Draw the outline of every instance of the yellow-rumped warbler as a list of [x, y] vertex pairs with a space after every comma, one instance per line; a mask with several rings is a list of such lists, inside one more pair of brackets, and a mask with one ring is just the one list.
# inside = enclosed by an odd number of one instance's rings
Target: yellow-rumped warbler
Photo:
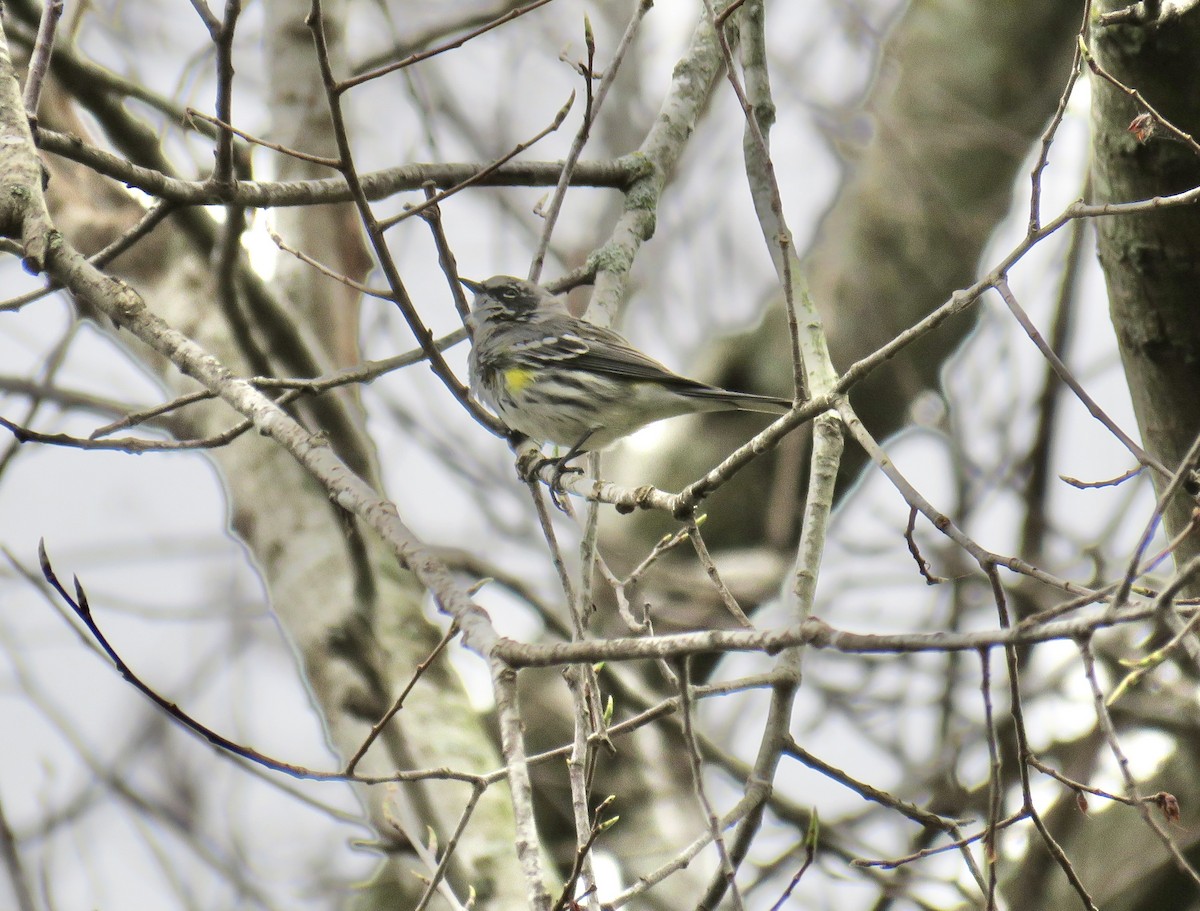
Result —
[[654, 421], [690, 413], [735, 410], [782, 414], [791, 409], [791, 402], [781, 398], [734, 392], [677, 375], [638, 350], [617, 333], [570, 315], [563, 301], [533, 282], [500, 274], [482, 282], [460, 279], [475, 295], [469, 319], [472, 338], [469, 366], [471, 392], [495, 411], [508, 427], [540, 443], [554, 443], [571, 448], [564, 460], [585, 451], [598, 450]]

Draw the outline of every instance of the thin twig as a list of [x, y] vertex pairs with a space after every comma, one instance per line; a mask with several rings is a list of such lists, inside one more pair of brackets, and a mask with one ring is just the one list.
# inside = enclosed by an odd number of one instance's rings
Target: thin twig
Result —
[[[618, 579], [603, 559], [597, 560], [597, 567], [612, 589], [617, 602], [618, 614], [630, 632], [634, 634], [653, 634], [653, 627], [647, 612], [639, 619], [633, 615], [629, 598], [629, 591], [659, 558], [688, 539], [688, 532], [686, 528], [672, 534], [666, 535], [657, 542], [646, 557], [629, 574], [624, 580]], [[705, 517], [699, 516], [697, 522], [703, 522]]]
[[36, 38], [30, 59], [23, 98], [24, 109], [35, 133], [38, 119], [38, 111], [41, 92], [54, 47], [56, 30], [64, 9], [64, 0], [44, 0]]
[[[623, 907], [636, 897], [645, 893], [673, 874], [689, 866], [693, 859], [712, 842], [712, 831], [710, 826], [672, 858], [650, 872], [639, 875], [637, 881], [607, 901], [607, 906], [616, 909]], [[718, 821], [717, 828], [723, 830], [743, 819], [754, 807], [760, 799], [758, 795], [753, 796], [745, 795]]]
[[[149, 207], [136, 224], [96, 253], [88, 257], [88, 261], [99, 268], [107, 266], [111, 261], [148, 235], [164, 220], [178, 208], [175, 204], [160, 200]], [[46, 286], [0, 303], [0, 313], [18, 311], [28, 304], [44, 298], [62, 289], [59, 284], [51, 280]]]
[[596, 818], [591, 818], [589, 807], [588, 767], [591, 761], [593, 747], [588, 738], [600, 728], [593, 716], [592, 706], [597, 697], [595, 690], [596, 679], [591, 665], [581, 664], [568, 667], [564, 673], [572, 698], [572, 739], [571, 750], [566, 763], [570, 793], [570, 803], [576, 838], [576, 866], [562, 896], [574, 895], [576, 882], [582, 876], [587, 884], [588, 905], [591, 911], [599, 911], [595, 876], [589, 848], [594, 839]]
[[[795, 400], [802, 401], [829, 388], [836, 378], [828, 353], [819, 315], [810, 300], [783, 207], [782, 197], [770, 152], [769, 133], [775, 114], [766, 60], [764, 3], [752, 4], [743, 11], [742, 63], [747, 87], [742, 86], [722, 18], [719, 22], [711, 0], [704, 0], [705, 9], [714, 29], [726, 64], [725, 74], [742, 110], [745, 123], [743, 146], [747, 174], [758, 219], [784, 295], [785, 313], [788, 325]], [[797, 313], [797, 297], [801, 298], [810, 332], [807, 343], [802, 339]]]
[[723, 605], [728, 612], [742, 627], [750, 629], [754, 626], [722, 579], [718, 570], [701, 536], [698, 523], [694, 517], [689, 516], [686, 521], [687, 534], [701, 564], [721, 599]]
[[679, 680], [680, 712], [684, 742], [691, 772], [692, 788], [708, 826], [708, 833], [717, 849], [721, 873], [735, 909], [744, 909], [741, 894], [736, 882], [736, 871], [723, 835], [724, 828], [707, 795], [703, 780], [703, 764], [693, 727], [693, 702], [690, 690], [692, 685], [689, 664], [686, 658], [678, 663], [677, 672]]
[[928, 585], [938, 585], [950, 580], [934, 574], [929, 570], [929, 565], [922, 555], [915, 539], [915, 527], [918, 510], [914, 505], [909, 511], [909, 517], [904, 534], [908, 549], [917, 565], [919, 572]]
[[[1004, 647], [1009, 693], [1009, 709], [1012, 719], [1012, 730], [1016, 739], [1018, 766], [1024, 808], [1028, 813], [1044, 845], [1084, 904], [1091, 911], [1098, 911], [1095, 902], [1066, 853], [1050, 831], [1034, 801], [1028, 763], [1024, 759], [1032, 753], [1028, 738], [1021, 687], [1021, 666], [1016, 646], [1009, 644]], [[986, 568], [1000, 627], [1008, 630], [1012, 625], [1006, 595], [996, 566], [992, 564]]]
[[461, 406], [480, 424], [498, 436], [508, 436], [508, 430], [493, 416], [474, 403], [464, 385], [460, 382], [433, 343], [434, 339], [408, 294], [385, 238], [382, 227], [374, 215], [354, 163], [337, 81], [333, 72], [326, 35], [321, 0], [312, 0], [306, 22], [312, 32], [316, 48], [316, 54], [326, 92], [332, 127], [338, 150], [342, 173], [350, 189], [353, 200], [379, 264], [392, 290], [396, 305], [427, 357], [432, 371]]
[[339, 160], [332, 158], [315, 155], [291, 148], [263, 139], [238, 128], [216, 116], [210, 115], [188, 106], [186, 111], [189, 118], [196, 119], [212, 124], [222, 130], [239, 137], [250, 143], [302, 161], [335, 169], [339, 168]]
[[1060, 772], [1034, 755], [1029, 755], [1025, 761], [1034, 768], [1046, 775], [1053, 778], [1071, 790], [1077, 792], [1085, 792], [1107, 800], [1133, 807], [1136, 803], [1133, 799], [1104, 790], [1070, 778]]
[[394, 298], [390, 290], [371, 287], [331, 268], [308, 254], [290, 245], [271, 227], [267, 226], [268, 235], [280, 250], [293, 256], [297, 259], [312, 267], [322, 274], [364, 295], [378, 299], [394, 302]]
[[442, 857], [432, 875], [421, 898], [412, 911], [424, 911], [445, 877], [448, 867], [463, 833], [486, 789], [484, 784], [476, 783], [473, 787], [471, 796], [464, 807], [457, 824], [442, 852]]
[[81, 622], [115, 668], [125, 680], [174, 720], [221, 751], [295, 778], [322, 781], [353, 781], [367, 784], [438, 779], [462, 781], [471, 784], [487, 784], [486, 777], [444, 769], [401, 771], [385, 776], [346, 775], [342, 772], [323, 772], [275, 759], [223, 736], [186, 713], [178, 705], [162, 696], [133, 672], [110, 643], [95, 621], [84, 590], [76, 577], [74, 598], [69, 594], [56, 576], [45, 550], [44, 542], [39, 542], [39, 562], [45, 579]]
[[815, 859], [819, 832], [819, 816], [814, 812], [803, 842], [804, 854], [804, 859], [796, 873], [792, 877], [780, 898], [771, 906], [771, 911], [782, 911], [787, 905], [789, 899], [801, 880], [806, 871], [810, 868]]
[[1137, 89], [1127, 85], [1106, 69], [1095, 59], [1082, 35], [1076, 40], [1079, 52], [1092, 72], [1132, 99], [1140, 108], [1151, 116], [1158, 127], [1163, 128], [1177, 140], [1184, 143], [1195, 154], [1200, 155], [1200, 144], [1188, 133], [1178, 127], [1151, 105]]
[[1195, 887], [1200, 888], [1200, 874], [1181, 850], [1173, 837], [1154, 817], [1149, 808], [1150, 804], [1142, 794], [1130, 769], [1129, 761], [1121, 745], [1096, 673], [1095, 659], [1091, 644], [1090, 637], [1080, 637], [1076, 643], [1081, 655], [1086, 678], [1091, 690], [1098, 723], [1110, 751], [1115, 759], [1128, 796], [1133, 800], [1144, 822], [1158, 838], [1170, 854], [1177, 868]]
[[539, 242], [528, 272], [529, 280], [538, 282], [553, 231], [579, 158], [590, 136], [592, 126], [644, 17], [653, 4], [653, 0], [638, 0], [631, 18], [608, 64], [593, 92], [595, 48], [595, 44], [590, 22], [585, 15], [585, 41], [588, 57], [581, 70], [585, 83], [585, 107], [582, 122], [565, 159], [563, 168], [549, 204], [544, 211], [544, 223]]
[[416, 665], [407, 683], [388, 710], [372, 727], [362, 743], [346, 763], [343, 771], [347, 776], [352, 775], [356, 767], [384, 728], [401, 709], [408, 695], [431, 665], [458, 633], [457, 627], [452, 623], [446, 632], [427, 657]]
[[1199, 433], [1188, 451], [1181, 460], [1177, 470], [1168, 474], [1169, 480], [1156, 500], [1155, 507], [1131, 556], [1122, 582], [1110, 604], [1110, 611], [1123, 606], [1141, 570], [1143, 556], [1149, 547], [1163, 515], [1172, 499], [1183, 487], [1184, 483], [1191, 475], [1200, 457], [1200, 435]]
[[[604, 820], [605, 812], [616, 798], [610, 794], [594, 810], [593, 821], [586, 839], [577, 849], [571, 872], [567, 879], [559, 899], [555, 905], [553, 911], [563, 911], [569, 907], [574, 911], [577, 905], [577, 899], [573, 898], [579, 878], [583, 872], [585, 859], [590, 857], [592, 848], [601, 833], [619, 821], [619, 816]], [[592, 885], [588, 892], [589, 897], [594, 891], [596, 887]]]
[[[1200, 554], [1193, 557], [1185, 564], [1155, 600], [1155, 607], [1168, 626], [1174, 629], [1174, 633], [1168, 641], [1141, 659], [1136, 665], [1114, 688], [1108, 699], [1108, 704], [1112, 705], [1131, 687], [1136, 686], [1142, 679], [1160, 666], [1175, 649], [1182, 647], [1192, 661], [1196, 660], [1195, 632], [1200, 624], [1200, 613], [1194, 615], [1186, 622], [1182, 622], [1172, 609], [1175, 595], [1192, 582], [1200, 572]], [[1186, 532], [1194, 531], [1197, 523], [1193, 520]]]
[[469, 187], [479, 184], [498, 171], [507, 163], [521, 153], [560, 128], [574, 103], [575, 94], [573, 90], [567, 101], [557, 112], [549, 125], [529, 139], [516, 145], [508, 152], [459, 182], [439, 192], [429, 195], [424, 203], [408, 207], [401, 213], [378, 223], [380, 231], [386, 231], [409, 218], [420, 215], [433, 206]]
[[447, 281], [455, 308], [463, 325], [469, 329], [469, 315], [470, 311], [462, 285], [459, 279], [457, 261], [444, 230], [440, 207], [436, 202], [437, 195], [434, 186], [428, 182], [423, 188], [427, 202], [432, 203], [426, 210], [421, 213], [421, 217], [430, 228], [438, 254], [439, 265]]
[[215, 49], [215, 69], [217, 81], [215, 109], [220, 125], [217, 132], [215, 163], [211, 180], [218, 185], [232, 184], [234, 179], [234, 163], [233, 132], [224, 125], [232, 123], [233, 87], [234, 74], [233, 59], [233, 46], [237, 22], [241, 11], [241, 0], [226, 0], [223, 17], [219, 28], [214, 29], [210, 24], [210, 33]]
[[1089, 395], [1058, 355], [1046, 341], [1015, 297], [1004, 275], [996, 279], [994, 287], [1010, 311], [1058, 377], [1071, 389], [1090, 414], [1106, 428], [1134, 457], [1140, 464], [1153, 467], [1167, 477], [1172, 473], [1163, 463], [1149, 454], [1118, 426], [1115, 422]]
[[[1060, 408], [1063, 390], [1053, 367], [1047, 364], [1035, 407], [1036, 427], [1025, 461], [1028, 466], [1024, 490], [1024, 514], [1020, 535], [1023, 553], [1033, 559], [1042, 555], [1048, 528], [1047, 517], [1050, 493], [1051, 465], [1056, 439], [1060, 431]], [[1078, 305], [1077, 292], [1085, 262], [1087, 223], [1077, 220], [1071, 224], [1064, 258], [1063, 273], [1056, 293], [1048, 347], [1061, 360], [1065, 357], [1070, 342], [1074, 313]], [[1084, 195], [1090, 193], [1090, 175], [1084, 182]]]
[[215, 16], [209, 8], [206, 0], [190, 0], [194, 10], [197, 14], [209, 32], [211, 38], [215, 41], [220, 33], [221, 23]]
[[[540, 487], [535, 481], [528, 481], [526, 485], [533, 502], [541, 531], [551, 557], [556, 574], [563, 591], [565, 603], [571, 605], [575, 603], [574, 587], [557, 539], [550, 513]], [[576, 641], [584, 639], [576, 616], [572, 612], [573, 636]]]
[[428, 50], [413, 54], [401, 60], [346, 79], [336, 84], [336, 91], [340, 94], [358, 85], [408, 67], [462, 46], [469, 41], [547, 4], [552, 0], [534, 0], [534, 2], [510, 11], [494, 20], [459, 37]]
[[519, 710], [517, 698], [517, 672], [493, 656], [489, 661], [492, 678], [500, 736], [500, 742], [514, 817], [516, 854], [523, 873], [531, 911], [548, 911], [552, 906], [552, 898], [547, 890], [542, 861], [542, 848], [533, 809], [533, 792], [524, 740], [525, 725]]
[[1093, 489], [1113, 486], [1117, 486], [1139, 475], [1145, 470], [1146, 466], [1140, 465], [1113, 478], [1096, 481], [1085, 481], [1066, 475], [1059, 475], [1060, 480], [1079, 489]]
[[[418, 364], [425, 360], [425, 352], [420, 348], [384, 359], [369, 361], [325, 375], [311, 378], [252, 377], [247, 381], [258, 389], [293, 389], [309, 395], [317, 395], [348, 384], [369, 382], [389, 372]], [[182, 395], [168, 402], [135, 412], [93, 431], [89, 438], [96, 439], [121, 429], [131, 427], [194, 403], [215, 398], [216, 394], [209, 390], [204, 389]], [[464, 340], [465, 332], [459, 329], [435, 340], [435, 345], [443, 351]]]
[[984, 708], [984, 727], [988, 753], [988, 784], [987, 819], [984, 831], [983, 845], [987, 874], [987, 879], [985, 892], [988, 909], [995, 909], [998, 880], [999, 841], [1000, 831], [997, 826], [1002, 814], [1003, 784], [1002, 770], [991, 689], [990, 649], [979, 649], [981, 701]]
[[111, 439], [87, 439], [59, 433], [45, 433], [21, 426], [0, 417], [0, 426], [10, 431], [19, 443], [31, 442], [90, 451], [115, 451], [136, 454], [151, 452], [192, 451], [218, 448], [227, 445], [252, 428], [252, 421], [243, 418], [227, 430], [203, 438], [178, 440], [152, 440], [135, 437], [127, 437]]
[[[1065, 115], [1068, 103], [1081, 72], [1082, 53], [1078, 42], [1074, 52], [1068, 77], [1055, 111], [1041, 137], [1039, 154], [1031, 173], [1031, 192], [1027, 235], [1032, 236], [1039, 231], [1041, 220], [1041, 197], [1043, 173], [1048, 163], [1051, 146]], [[1091, 0], [1085, 0], [1081, 26], [1078, 33], [1081, 39], [1086, 35], [1090, 26]]]
[[998, 822], [994, 826], [988, 825], [975, 834], [961, 837], [949, 843], [919, 850], [902, 857], [886, 859], [875, 859], [865, 858], [854, 860], [853, 865], [859, 867], [876, 867], [884, 869], [894, 869], [922, 859], [956, 850], [962, 851], [974, 843], [984, 841], [993, 831], [1005, 829], [1028, 818], [1028, 813], [1024, 808]]

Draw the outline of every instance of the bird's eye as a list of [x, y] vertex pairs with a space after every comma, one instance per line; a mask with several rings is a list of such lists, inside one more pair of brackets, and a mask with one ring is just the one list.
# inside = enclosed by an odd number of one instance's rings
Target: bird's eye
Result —
[[517, 296], [517, 290], [512, 287], [506, 287], [501, 292], [501, 296], [509, 300], [515, 299]]

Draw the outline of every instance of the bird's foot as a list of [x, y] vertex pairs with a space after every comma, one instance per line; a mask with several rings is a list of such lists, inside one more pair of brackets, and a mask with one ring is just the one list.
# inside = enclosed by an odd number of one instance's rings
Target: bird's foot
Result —
[[567, 464], [573, 455], [561, 457], [548, 457], [536, 452], [528, 452], [519, 457], [517, 463], [518, 474], [524, 482], [534, 482], [539, 480], [542, 470], [548, 466], [553, 465], [554, 469], [548, 482], [552, 501], [560, 511], [570, 514], [564, 498], [566, 494], [562, 486], [563, 476], [570, 474], [582, 474], [584, 469]]

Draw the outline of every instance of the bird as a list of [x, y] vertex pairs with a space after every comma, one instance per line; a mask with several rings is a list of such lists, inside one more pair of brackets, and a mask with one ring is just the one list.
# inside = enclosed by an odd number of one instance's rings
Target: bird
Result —
[[791, 410], [792, 402], [784, 398], [731, 391], [679, 375], [642, 352], [616, 332], [571, 315], [563, 300], [534, 282], [507, 275], [497, 275], [482, 281], [458, 280], [475, 295], [467, 321], [472, 343], [468, 364], [471, 393], [491, 409], [512, 430], [541, 444], [552, 443], [569, 450], [559, 461], [560, 466], [581, 453], [602, 450], [648, 424], [680, 415], [721, 411], [747, 411], [781, 415]]

